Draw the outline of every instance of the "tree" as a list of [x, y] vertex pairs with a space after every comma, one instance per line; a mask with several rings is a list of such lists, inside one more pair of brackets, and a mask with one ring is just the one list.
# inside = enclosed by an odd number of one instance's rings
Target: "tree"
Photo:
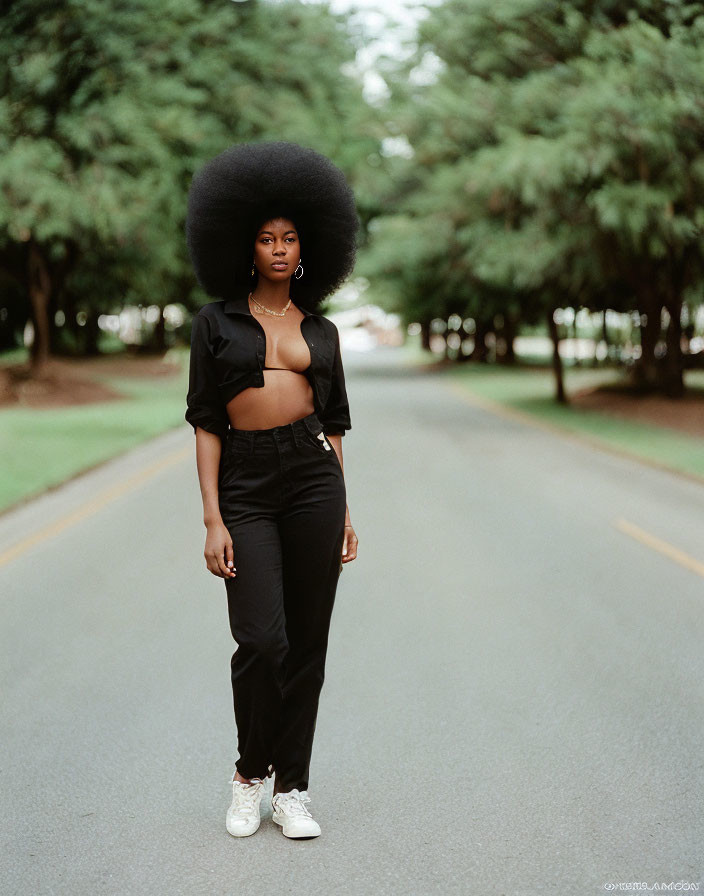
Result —
[[[615, 3], [545, 3], [538, 0], [449, 0], [431, 10], [420, 32], [417, 56], [400, 76], [393, 100], [416, 154], [400, 171], [400, 212], [407, 217], [405, 232], [429, 240], [422, 250], [443, 283], [433, 316], [444, 315], [449, 290], [458, 313], [471, 313], [480, 320], [546, 321], [553, 336], [552, 313], [559, 304], [595, 309], [639, 310], [643, 316], [643, 350], [637, 373], [640, 384], [680, 395], [683, 383], [679, 335], [682, 301], [699, 290], [702, 277], [702, 136], [704, 108], [698, 100], [704, 86], [704, 21], [700, 6], [642, 2], [625, 10]], [[412, 68], [429, 55], [436, 60], [437, 78], [414, 84]], [[656, 363], [662, 307], [669, 312], [666, 363]], [[386, 240], [386, 268], [394, 269], [394, 256], [403, 257], [405, 244]], [[412, 311], [414, 301], [404, 284], [403, 306]], [[558, 399], [565, 397], [559, 376], [556, 385]], [[383, 220], [375, 228], [383, 240]]]
[[[94, 0], [61, 0], [49, 7], [34, 0], [11, 4], [0, 25], [0, 51], [9, 63], [2, 74], [0, 112], [0, 264], [30, 301], [36, 336], [32, 356], [36, 369], [60, 341], [54, 313], [63, 310], [70, 327], [81, 310], [88, 320], [85, 332], [97, 333], [96, 316], [131, 302], [163, 306], [176, 300], [194, 308], [201, 299], [186, 254], [183, 230], [188, 185], [196, 167], [234, 141], [289, 138], [330, 154], [352, 177], [363, 169], [362, 159], [379, 148], [356, 75], [348, 68], [356, 50], [341, 18], [325, 8], [292, 2], [235, 4], [188, 0], [128, 0], [116, 5]], [[362, 202], [371, 202], [371, 194], [362, 192]], [[350, 124], [360, 135], [350, 138]]]

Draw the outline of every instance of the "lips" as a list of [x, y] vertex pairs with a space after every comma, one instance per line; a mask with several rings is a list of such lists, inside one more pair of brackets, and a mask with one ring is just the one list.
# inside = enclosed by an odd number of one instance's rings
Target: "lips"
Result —
[[288, 267], [288, 263], [284, 262], [276, 262], [272, 264], [272, 267], [276, 269], [284, 269]]

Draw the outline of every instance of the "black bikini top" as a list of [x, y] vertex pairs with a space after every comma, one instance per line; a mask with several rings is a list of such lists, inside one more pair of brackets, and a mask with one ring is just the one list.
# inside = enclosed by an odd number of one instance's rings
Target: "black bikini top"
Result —
[[[289, 368], [269, 367], [265, 366], [261, 369], [266, 370], [292, 370]], [[308, 370], [310, 369], [310, 365], [304, 370]], [[297, 372], [299, 371], [294, 371]]]

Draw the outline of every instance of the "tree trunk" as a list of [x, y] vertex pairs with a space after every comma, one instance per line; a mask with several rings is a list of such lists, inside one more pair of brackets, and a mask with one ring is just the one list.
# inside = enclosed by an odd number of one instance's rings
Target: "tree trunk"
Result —
[[686, 277], [686, 256], [678, 259], [671, 246], [668, 255], [668, 272], [664, 286], [664, 303], [670, 318], [666, 333], [666, 353], [664, 362], [661, 366], [661, 387], [670, 398], [681, 398], [684, 393], [682, 338], [682, 298]]
[[667, 351], [664, 363], [662, 367], [662, 376], [661, 385], [665, 393], [672, 398], [680, 398], [684, 394], [683, 359], [681, 344], [682, 335], [681, 318], [682, 302], [674, 299], [673, 303], [668, 305], [667, 309], [670, 316], [670, 320], [667, 330], [666, 338], [667, 342]]
[[98, 356], [100, 353], [99, 344], [99, 340], [101, 332], [98, 323], [99, 313], [97, 309], [89, 312], [85, 325], [81, 328], [83, 331], [83, 354], [86, 356]]
[[34, 330], [34, 338], [31, 350], [31, 362], [32, 372], [35, 376], [50, 357], [50, 333], [48, 311], [51, 294], [51, 279], [46, 261], [36, 240], [32, 236], [28, 246], [27, 278]]
[[155, 327], [153, 338], [153, 345], [155, 350], [161, 352], [166, 351], [165, 321], [164, 312], [164, 308], [160, 306], [160, 315]]
[[547, 313], [547, 322], [549, 331], [553, 344], [552, 365], [555, 378], [555, 385], [556, 389], [555, 394], [556, 402], [567, 404], [567, 399], [564, 387], [563, 372], [561, 358], [559, 352], [559, 335], [557, 325], [554, 319], [554, 309], [550, 308]]
[[[52, 264], [52, 289], [48, 311], [49, 317], [49, 351], [51, 355], [65, 354], [68, 350], [66, 338], [66, 332], [70, 332], [73, 337], [74, 351], [76, 346], [80, 345], [80, 336], [76, 322], [75, 295], [66, 289], [67, 276], [74, 267], [78, 257], [78, 252], [75, 242], [67, 240], [64, 247], [64, 254], [62, 259]], [[63, 312], [65, 320], [63, 324], [56, 324], [56, 313], [59, 309]]]
[[482, 363], [488, 363], [488, 350], [486, 344], [485, 338], [491, 330], [490, 325], [485, 321], [478, 319], [476, 322], [476, 328], [474, 336], [475, 340], [474, 347], [469, 357], [474, 361], [478, 361]]
[[502, 364], [509, 365], [514, 365], [516, 360], [514, 342], [516, 334], [516, 322], [511, 314], [504, 314], [504, 325], [501, 332], [501, 335], [507, 345], [504, 353], [499, 360]]
[[638, 389], [642, 391], [654, 391], [658, 386], [658, 379], [657, 360], [655, 356], [655, 348], [660, 334], [662, 302], [656, 295], [656, 291], [652, 284], [643, 285], [638, 297], [637, 306], [639, 313], [646, 316], [647, 320], [645, 326], [640, 326], [641, 356], [634, 367], [635, 382]]
[[420, 323], [421, 329], [421, 345], [424, 350], [430, 351], [430, 322], [424, 321]]

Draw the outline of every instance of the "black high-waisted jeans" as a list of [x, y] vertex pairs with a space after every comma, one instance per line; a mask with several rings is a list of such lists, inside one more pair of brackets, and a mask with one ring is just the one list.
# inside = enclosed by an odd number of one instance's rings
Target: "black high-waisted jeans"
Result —
[[236, 577], [225, 580], [231, 633], [238, 646], [230, 663], [239, 756], [235, 767], [244, 778], [263, 777], [276, 771], [278, 790], [306, 789], [320, 693], [322, 687], [330, 621], [340, 572], [346, 504], [345, 482], [336, 452], [322, 434], [322, 424], [315, 412], [292, 423], [262, 430], [229, 430], [222, 452], [219, 474], [219, 501], [222, 518], [232, 537]]

